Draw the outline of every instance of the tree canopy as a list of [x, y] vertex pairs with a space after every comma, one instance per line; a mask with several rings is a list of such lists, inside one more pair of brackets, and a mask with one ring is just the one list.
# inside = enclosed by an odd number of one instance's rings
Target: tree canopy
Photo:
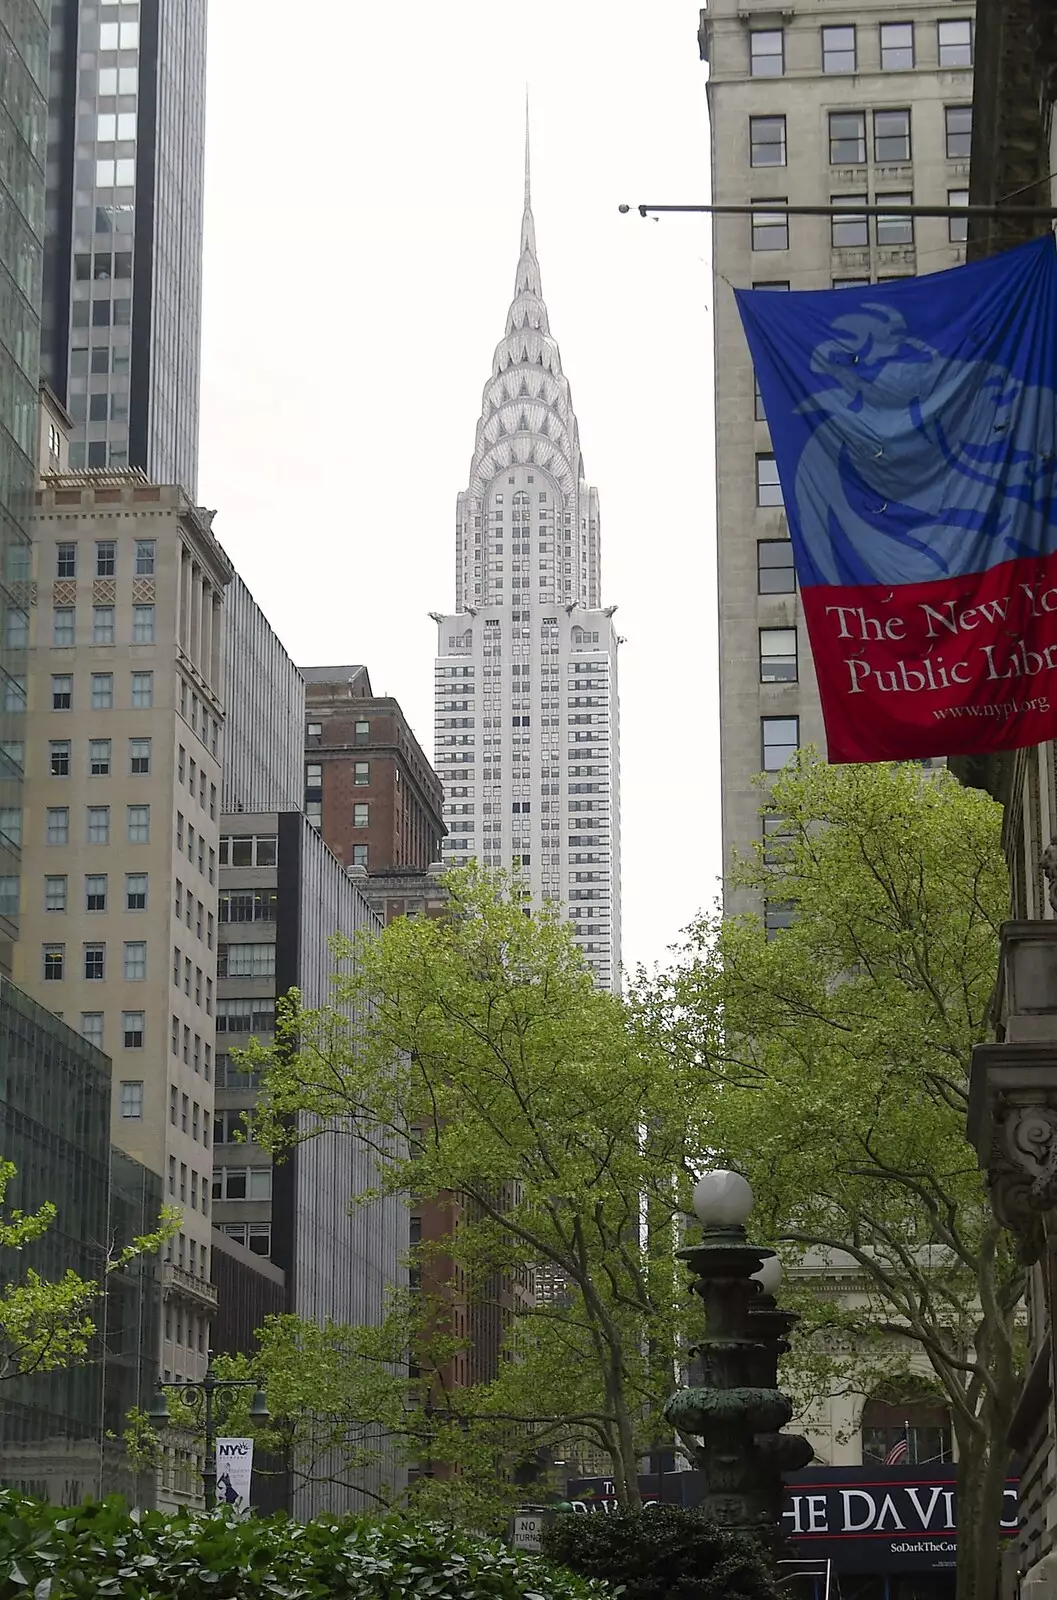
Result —
[[789, 926], [771, 937], [757, 915], [701, 918], [669, 973], [640, 985], [638, 1004], [682, 1071], [694, 1071], [710, 1086], [707, 1143], [721, 1161], [746, 1172], [756, 1196], [753, 1226], [795, 1261], [853, 1262], [866, 1289], [862, 1304], [851, 1312], [814, 1295], [800, 1351], [803, 1373], [860, 1387], [923, 1354], [951, 1409], [959, 1457], [959, 1598], [993, 1593], [1007, 1428], [1019, 1389], [1018, 1312], [1025, 1276], [992, 1212], [965, 1128], [971, 1050], [989, 1037], [1000, 923], [1008, 913], [1008, 888], [1000, 846], [1001, 808], [987, 796], [912, 765], [829, 766], [809, 755], [774, 778], [767, 803], [775, 820], [752, 858], [736, 864], [734, 882], [790, 909]]

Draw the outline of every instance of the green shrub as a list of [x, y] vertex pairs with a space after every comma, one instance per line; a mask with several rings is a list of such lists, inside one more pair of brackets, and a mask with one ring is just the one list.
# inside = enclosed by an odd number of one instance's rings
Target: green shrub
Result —
[[116, 1500], [66, 1510], [0, 1491], [0, 1600], [211, 1600], [461, 1600], [607, 1600], [608, 1589], [553, 1568], [539, 1558], [513, 1555], [499, 1543], [438, 1525], [395, 1516], [380, 1520], [325, 1517], [303, 1526], [283, 1517], [239, 1519], [227, 1511], [205, 1514], [129, 1512]]
[[641, 1509], [583, 1515], [567, 1512], [558, 1515], [543, 1534], [544, 1555], [586, 1578], [625, 1586], [621, 1600], [776, 1600], [779, 1592], [765, 1551], [753, 1540], [721, 1530], [698, 1511], [677, 1506], [653, 1505]]

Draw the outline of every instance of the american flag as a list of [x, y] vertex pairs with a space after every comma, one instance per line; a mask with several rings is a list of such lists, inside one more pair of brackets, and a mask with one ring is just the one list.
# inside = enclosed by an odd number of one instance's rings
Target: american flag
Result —
[[905, 1434], [895, 1442], [884, 1457], [884, 1465], [895, 1465], [905, 1461], [909, 1453], [909, 1440], [907, 1434]]

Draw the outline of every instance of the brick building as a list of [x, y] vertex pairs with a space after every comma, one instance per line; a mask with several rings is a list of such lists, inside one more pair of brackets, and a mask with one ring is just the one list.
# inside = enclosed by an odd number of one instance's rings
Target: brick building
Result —
[[346, 867], [362, 867], [371, 873], [409, 867], [424, 870], [439, 857], [444, 834], [442, 785], [414, 735], [396, 699], [374, 696], [366, 667], [360, 665], [302, 668], [306, 686], [306, 813], [321, 832], [330, 849]]

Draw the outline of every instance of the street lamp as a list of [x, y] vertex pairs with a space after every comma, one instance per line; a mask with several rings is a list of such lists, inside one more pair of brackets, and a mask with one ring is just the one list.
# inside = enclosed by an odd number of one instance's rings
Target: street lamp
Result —
[[794, 1316], [778, 1310], [772, 1295], [781, 1278], [774, 1251], [748, 1243], [745, 1226], [753, 1204], [752, 1190], [742, 1174], [715, 1170], [702, 1176], [694, 1191], [694, 1210], [702, 1228], [702, 1243], [678, 1251], [694, 1275], [691, 1289], [705, 1304], [705, 1335], [691, 1351], [700, 1358], [700, 1381], [679, 1391], [665, 1404], [665, 1415], [684, 1440], [705, 1480], [702, 1508], [718, 1525], [773, 1539], [781, 1523], [781, 1472], [806, 1464], [813, 1454], [807, 1440], [779, 1432], [792, 1416], [792, 1405], [777, 1388], [777, 1361]]
[[171, 1423], [166, 1390], [180, 1391], [195, 1412], [201, 1411], [205, 1438], [205, 1452], [202, 1473], [205, 1507], [207, 1511], [215, 1510], [217, 1477], [216, 1464], [215, 1395], [217, 1390], [250, 1387], [255, 1389], [250, 1409], [250, 1417], [254, 1422], [263, 1423], [270, 1419], [265, 1393], [255, 1379], [219, 1379], [214, 1376], [211, 1352], [206, 1372], [202, 1381], [164, 1382], [159, 1378], [148, 1416], [151, 1423], [159, 1431]]

